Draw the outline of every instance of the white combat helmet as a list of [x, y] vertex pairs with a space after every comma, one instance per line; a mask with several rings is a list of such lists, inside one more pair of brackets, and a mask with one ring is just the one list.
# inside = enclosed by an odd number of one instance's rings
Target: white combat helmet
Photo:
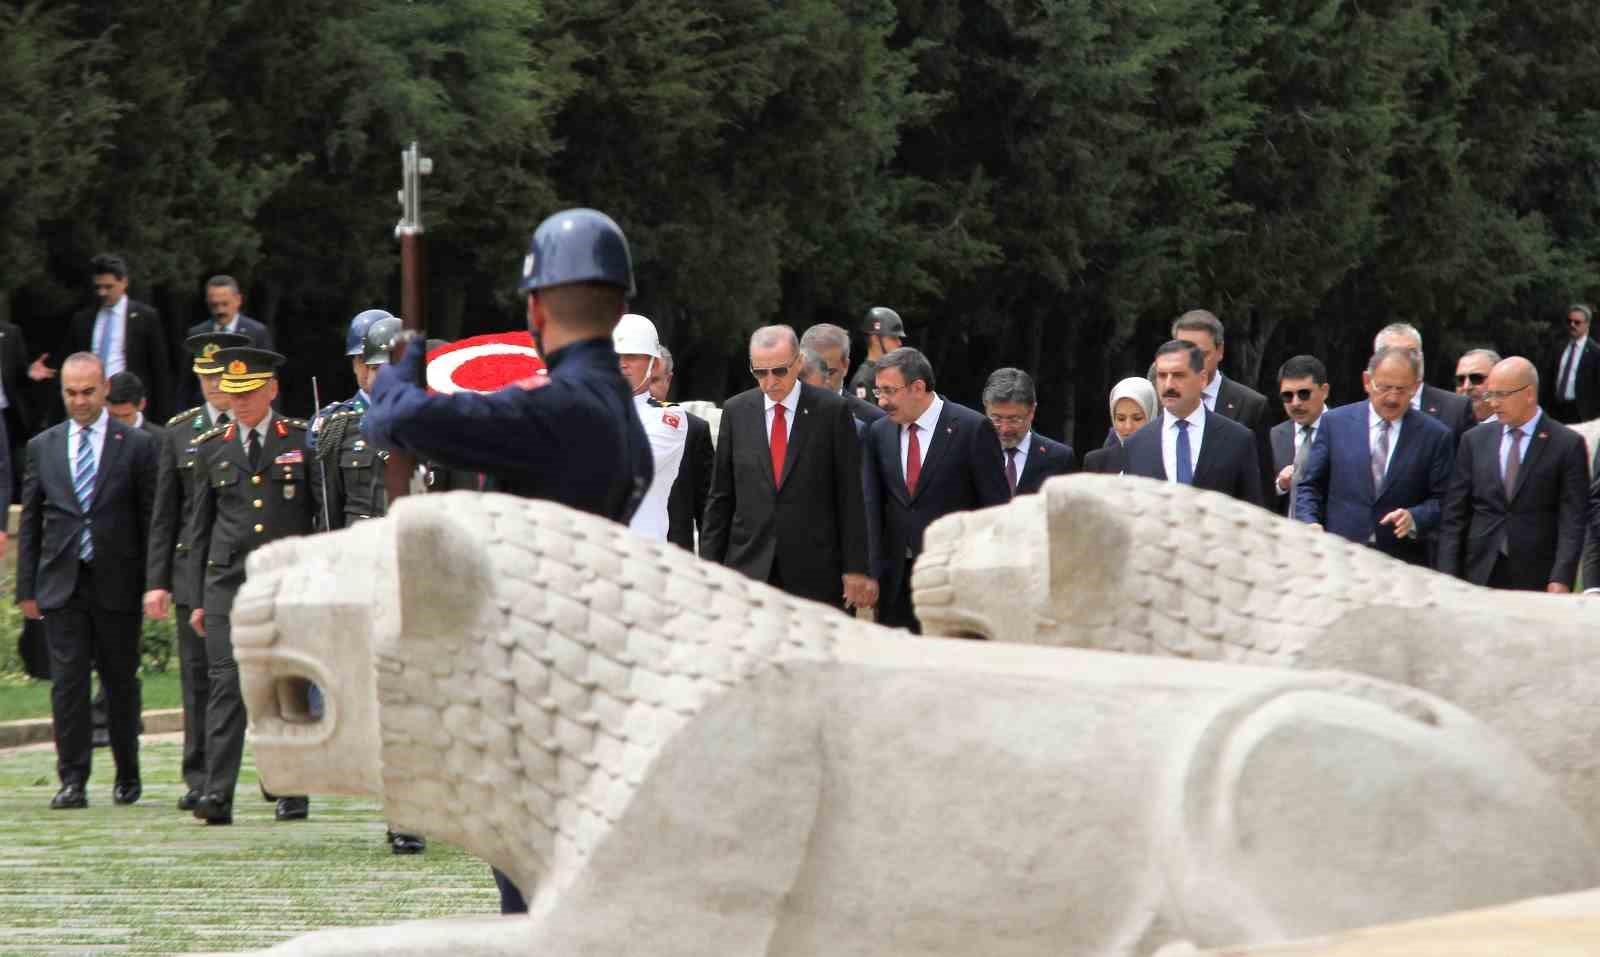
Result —
[[653, 322], [645, 316], [630, 313], [622, 316], [614, 328], [612, 336], [615, 352], [619, 355], [643, 355], [659, 358], [660, 354], [659, 338]]

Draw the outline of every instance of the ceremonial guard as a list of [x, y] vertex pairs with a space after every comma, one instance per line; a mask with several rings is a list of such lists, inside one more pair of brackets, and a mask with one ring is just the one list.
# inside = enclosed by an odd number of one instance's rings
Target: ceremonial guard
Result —
[[[362, 424], [368, 439], [388, 449], [404, 449], [431, 463], [486, 474], [490, 489], [557, 502], [625, 524], [634, 515], [652, 478], [651, 448], [621, 373], [611, 336], [633, 291], [631, 260], [624, 234], [610, 217], [591, 209], [570, 209], [549, 217], [535, 230], [521, 277], [530, 332], [546, 363], [549, 375], [535, 376], [492, 393], [431, 394], [418, 383], [426, 352], [418, 340], [401, 359], [379, 373], [372, 388], [373, 403]], [[526, 903], [518, 888], [497, 872], [503, 913], [527, 912]]]
[[871, 401], [874, 394], [876, 367], [878, 359], [905, 344], [907, 337], [903, 321], [896, 311], [888, 307], [878, 306], [870, 309], [864, 317], [862, 331], [867, 338], [867, 353], [852, 379], [849, 391], [860, 399]]
[[228, 396], [219, 388], [223, 370], [215, 356], [220, 349], [250, 344], [248, 337], [236, 333], [212, 332], [191, 336], [184, 344], [193, 357], [192, 368], [205, 402], [170, 418], [161, 441], [156, 494], [147, 559], [144, 607], [147, 617], [160, 620], [168, 615], [169, 603], [176, 606], [176, 627], [184, 724], [182, 775], [188, 790], [178, 802], [178, 810], [193, 811], [204, 793], [205, 779], [204, 734], [209, 687], [208, 664], [204, 640], [194, 631], [188, 618], [199, 601], [202, 570], [193, 564], [194, 551], [186, 534], [186, 519], [194, 502], [200, 437], [230, 419]]
[[[232, 420], [198, 438], [196, 501], [191, 517], [193, 560], [203, 571], [200, 605], [191, 612], [191, 623], [205, 639], [211, 680], [204, 747], [206, 768], [205, 792], [193, 814], [211, 824], [231, 824], [233, 798], [242, 756], [246, 718], [232, 646], [230, 616], [233, 600], [244, 580], [246, 558], [256, 547], [279, 538], [310, 533], [321, 505], [319, 488], [310, 480], [305, 457], [306, 421], [281, 417], [270, 407], [278, 392], [276, 372], [285, 357], [265, 350], [240, 347], [220, 350], [214, 357], [223, 370], [220, 387], [230, 397]], [[279, 797], [276, 815], [279, 820], [303, 819], [308, 813], [306, 797]]]

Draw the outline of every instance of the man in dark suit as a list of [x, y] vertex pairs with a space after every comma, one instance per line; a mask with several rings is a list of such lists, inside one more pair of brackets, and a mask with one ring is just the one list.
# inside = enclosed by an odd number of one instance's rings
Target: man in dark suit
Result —
[[142, 794], [138, 757], [140, 612], [149, 525], [155, 493], [158, 443], [154, 437], [111, 418], [104, 408], [107, 385], [102, 361], [91, 353], [74, 353], [63, 363], [59, 374], [68, 419], [28, 442], [17, 569], [17, 600], [26, 618], [44, 618], [53, 679], [52, 705], [61, 787], [51, 802], [52, 809], [86, 808], [91, 759], [89, 682], [91, 667], [96, 668], [107, 694], [111, 745], [116, 771], [113, 799], [116, 804], [133, 804]]
[[1325, 414], [1304, 466], [1296, 493], [1295, 518], [1413, 564], [1428, 565], [1429, 557], [1425, 540], [1439, 525], [1441, 504], [1454, 462], [1454, 437], [1443, 423], [1409, 406], [1422, 370], [1417, 352], [1389, 345], [1373, 356], [1362, 378], [1370, 401], [1353, 403]]
[[1280, 397], [1289, 419], [1273, 427], [1270, 436], [1273, 457], [1274, 479], [1272, 486], [1274, 510], [1292, 519], [1298, 482], [1325, 409], [1330, 389], [1325, 365], [1313, 355], [1298, 355], [1285, 362], [1279, 369]]
[[[191, 326], [187, 333], [188, 338], [212, 332], [225, 332], [245, 336], [252, 347], [268, 351], [275, 351], [274, 339], [271, 330], [262, 323], [241, 313], [242, 293], [239, 285], [233, 277], [226, 275], [215, 275], [207, 281], [205, 292], [206, 307], [212, 318]], [[180, 376], [177, 388], [177, 409], [187, 409], [201, 405], [205, 401], [193, 376]], [[190, 358], [186, 350], [180, 350], [179, 369], [186, 368]], [[346, 353], [359, 358], [359, 352]]]
[[144, 414], [148, 404], [147, 394], [143, 382], [133, 373], [124, 371], [109, 378], [106, 402], [108, 414], [132, 428], [142, 429], [152, 434], [159, 440], [164, 434], [164, 428], [147, 418]]
[[819, 323], [807, 328], [802, 334], [800, 340], [803, 353], [808, 350], [815, 356], [815, 360], [808, 359], [807, 368], [813, 377], [808, 377], [808, 372], [802, 372], [802, 380], [820, 388], [840, 394], [845, 400], [856, 420], [858, 434], [864, 434], [866, 428], [886, 414], [875, 401], [871, 401], [845, 389], [845, 375], [849, 365], [850, 351], [849, 334], [841, 327], [828, 323]]
[[712, 487], [705, 514], [701, 555], [799, 597], [840, 607], [870, 606], [874, 600], [867, 574], [867, 551], [862, 496], [860, 448], [849, 409], [837, 395], [799, 382], [800, 347], [793, 329], [782, 325], [758, 328], [749, 342], [749, 360], [758, 386], [734, 396], [724, 405], [716, 447]]
[[1190, 342], [1203, 351], [1205, 366], [1205, 383], [1201, 396], [1207, 412], [1216, 414], [1243, 425], [1253, 433], [1260, 462], [1261, 485], [1264, 489], [1271, 484], [1275, 472], [1272, 466], [1268, 418], [1268, 403], [1265, 396], [1240, 382], [1226, 378], [1220, 368], [1225, 352], [1225, 336], [1223, 324], [1212, 312], [1196, 308], [1185, 313], [1172, 322], [1170, 333], [1173, 339]]
[[1461, 445], [1445, 502], [1439, 537], [1438, 570], [1474, 583], [1496, 588], [1564, 593], [1571, 590], [1583, 547], [1588, 499], [1588, 458], [1583, 437], [1543, 413], [1537, 402], [1539, 377], [1531, 361], [1513, 355], [1495, 365], [1486, 384], [1486, 394], [1495, 407], [1497, 421], [1474, 428]]
[[863, 441], [863, 466], [869, 564], [880, 595], [877, 620], [884, 625], [921, 631], [911, 606], [910, 567], [922, 550], [924, 529], [936, 519], [950, 513], [1006, 503], [1011, 497], [1004, 473], [1004, 460], [993, 424], [984, 415], [939, 396], [934, 390], [933, 369], [924, 355], [915, 348], [903, 347], [883, 355], [875, 365], [875, 391], [886, 416], [872, 424]]
[[1036, 406], [1036, 390], [1030, 375], [1017, 368], [1007, 367], [995, 370], [988, 378], [981, 396], [986, 415], [995, 428], [1002, 448], [1005, 478], [1013, 495], [1037, 492], [1047, 478], [1077, 471], [1077, 459], [1071, 447], [1034, 433], [1032, 428]]
[[[101, 358], [108, 377], [124, 370], [135, 372], [145, 384], [153, 398], [151, 412], [153, 418], [164, 418], [171, 393], [171, 357], [160, 315], [152, 306], [130, 299], [126, 294], [129, 280], [126, 263], [120, 257], [102, 254], [91, 260], [91, 272], [99, 304], [97, 308], [80, 312], [71, 320], [62, 352], [67, 355], [86, 351]], [[39, 368], [46, 378], [55, 374], [42, 364], [47, 355], [40, 357]]]
[[[1418, 388], [1411, 398], [1411, 407], [1441, 421], [1451, 430], [1458, 444], [1462, 436], [1478, 423], [1471, 410], [1471, 401], [1465, 397], [1427, 384], [1419, 379]], [[1404, 323], [1395, 323], [1381, 329], [1374, 338], [1373, 353], [1385, 348], [1407, 349], [1416, 353], [1423, 377], [1425, 373], [1425, 358], [1421, 333], [1414, 326]]]
[[1559, 351], [1553, 351], [1541, 372], [1539, 402], [1552, 418], [1567, 425], [1600, 418], [1600, 346], [1589, 337], [1593, 313], [1591, 307], [1582, 303], [1574, 303], [1568, 307], [1565, 317], [1565, 336]]
[[[26, 443], [40, 426], [32, 394], [34, 378], [30, 373], [28, 347], [21, 329], [15, 323], [0, 321], [0, 403], [3, 407], [3, 421], [6, 432], [11, 469], [9, 486], [14, 493], [20, 493], [22, 467]], [[47, 377], [50, 370], [41, 366]]]
[[[696, 547], [696, 534], [704, 534], [703, 517], [710, 490], [714, 462], [709, 423], [704, 418], [684, 410], [688, 429], [682, 461], [668, 497], [668, 541], [694, 554]], [[648, 388], [653, 401], [667, 407], [675, 367], [671, 352], [665, 345], [659, 345], [659, 366], [652, 374]]]
[[1156, 388], [1163, 407], [1162, 414], [1125, 441], [1126, 474], [1185, 484], [1224, 493], [1251, 504], [1262, 505], [1261, 462], [1252, 432], [1236, 421], [1207, 411], [1201, 397], [1205, 364], [1203, 350], [1186, 340], [1171, 340], [1159, 348], [1156, 355]]

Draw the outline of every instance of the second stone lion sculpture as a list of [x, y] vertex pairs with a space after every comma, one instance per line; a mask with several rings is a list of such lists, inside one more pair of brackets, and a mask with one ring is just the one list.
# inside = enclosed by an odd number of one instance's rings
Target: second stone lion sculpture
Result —
[[1600, 677], [1600, 599], [1495, 591], [1399, 562], [1371, 549], [1212, 492], [1134, 477], [1077, 475], [1050, 481], [1038, 495], [1020, 497], [1006, 506], [946, 517], [931, 525], [913, 576], [915, 609], [928, 634], [975, 634], [998, 640], [1190, 659], [1356, 672], [1423, 689], [1452, 702], [1506, 735], [1560, 783], [1570, 804], [1600, 833]]
[[[1600, 857], [1587, 829], [1530, 761], [1466, 713], [1423, 692], [1353, 675], [1217, 665], [989, 643], [919, 641], [802, 601], [560, 505], [458, 492], [401, 500], [389, 517], [316, 539], [281, 541], [254, 554], [234, 613], [236, 650], [251, 716], [257, 763], [269, 788], [300, 791], [359, 790], [382, 794], [388, 821], [464, 847], [510, 873], [531, 898], [531, 915], [320, 933], [278, 947], [282, 954], [1142, 955], [1175, 940], [1208, 947], [1264, 941], [1586, 887], [1600, 882]], [[327, 696], [319, 719], [305, 705], [311, 681]]]

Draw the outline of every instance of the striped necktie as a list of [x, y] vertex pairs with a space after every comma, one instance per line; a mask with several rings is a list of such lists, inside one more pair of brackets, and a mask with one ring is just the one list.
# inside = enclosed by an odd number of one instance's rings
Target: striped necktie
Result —
[[[82, 512], [86, 517], [91, 508], [96, 472], [96, 464], [94, 458], [94, 451], [91, 445], [91, 429], [80, 427], [78, 431], [79, 440], [74, 469], [74, 490]], [[92, 560], [94, 553], [90, 525], [85, 521], [81, 534], [79, 556], [81, 560], [87, 562]]]

